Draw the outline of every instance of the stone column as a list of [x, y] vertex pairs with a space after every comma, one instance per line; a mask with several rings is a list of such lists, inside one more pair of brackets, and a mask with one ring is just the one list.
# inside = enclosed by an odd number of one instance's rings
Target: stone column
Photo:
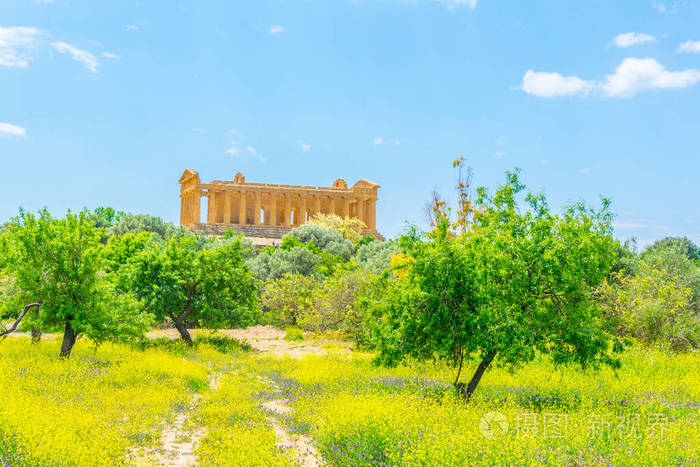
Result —
[[306, 223], [306, 196], [303, 192], [301, 195], [300, 212], [300, 220], [299, 224], [301, 225]]
[[366, 223], [365, 218], [365, 200], [363, 199], [359, 199], [357, 200], [356, 209], [356, 217], [360, 220]]
[[342, 198], [343, 206], [343, 217], [349, 217], [349, 208], [350, 202], [348, 198], [344, 197]]
[[215, 223], [215, 199], [214, 194], [211, 190], [207, 192], [208, 203], [207, 201], [207, 224], [211, 224]]
[[283, 224], [286, 226], [291, 226], [291, 197], [289, 193], [285, 193], [285, 206], [284, 219]]
[[224, 209], [223, 220], [224, 224], [231, 224], [231, 201], [232, 193], [226, 189], [224, 192]]
[[260, 213], [261, 209], [261, 194], [258, 190], [255, 193], [255, 204], [254, 221], [254, 225], [260, 225], [261, 223], [261, 217]]
[[366, 223], [369, 229], [374, 230], [376, 229], [376, 199], [371, 199], [373, 200], [369, 200], [369, 211], [367, 221]]
[[278, 224], [278, 213], [277, 196], [274, 192], [271, 195], [272, 198], [271, 203], [271, 208], [270, 225], [273, 226], [277, 226]]
[[239, 206], [239, 225], [246, 225], [246, 191], [242, 189], [239, 190], [240, 195]]
[[315, 194], [314, 197], [314, 214], [318, 214], [321, 213], [321, 197], [317, 194]]

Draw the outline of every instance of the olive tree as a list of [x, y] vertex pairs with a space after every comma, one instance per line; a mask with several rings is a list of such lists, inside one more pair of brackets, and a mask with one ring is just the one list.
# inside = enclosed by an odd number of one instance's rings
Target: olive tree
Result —
[[253, 324], [258, 302], [256, 284], [243, 258], [241, 237], [235, 236], [223, 242], [210, 240], [204, 244], [193, 236], [172, 237], [165, 243], [151, 243], [130, 261], [128, 267], [122, 268], [122, 277], [126, 277], [136, 296], [144, 302], [146, 310], [154, 314], [158, 320], [171, 319], [185, 343], [193, 344], [186, 324], [193, 322], [205, 327], [218, 328], [226, 325], [239, 326]]
[[[528, 209], [519, 209], [518, 196], [524, 189], [516, 173], [507, 173], [507, 181], [493, 195], [480, 187], [475, 205], [460, 205], [460, 212], [470, 214], [454, 223], [438, 211], [434, 230], [426, 235], [413, 229], [399, 239], [399, 246], [405, 256], [398, 279], [389, 278], [386, 292], [374, 306], [375, 340], [381, 362], [393, 364], [408, 356], [420, 359], [442, 358], [452, 363], [457, 372], [454, 384], [466, 399], [470, 398], [485, 372], [496, 358], [503, 364], [517, 365], [534, 359], [537, 352], [550, 355], [556, 363], [576, 362], [583, 366], [603, 364], [619, 365], [610, 353], [610, 337], [601, 327], [599, 306], [591, 297], [593, 289], [602, 282], [610, 269], [615, 256], [614, 241], [611, 235], [611, 216], [605, 199], [601, 210], [596, 211], [578, 202], [559, 215], [552, 214], [543, 195], [527, 195]], [[477, 360], [477, 367], [467, 385], [459, 381], [464, 360]]]

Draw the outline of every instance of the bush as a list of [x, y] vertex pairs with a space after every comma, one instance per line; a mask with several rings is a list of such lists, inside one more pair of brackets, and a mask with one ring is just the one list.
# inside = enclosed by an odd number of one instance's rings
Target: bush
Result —
[[355, 256], [357, 263], [364, 271], [376, 274], [380, 274], [390, 267], [392, 257], [397, 251], [395, 244], [389, 242], [373, 241], [359, 247]]
[[354, 337], [363, 333], [365, 327], [364, 312], [356, 305], [358, 298], [362, 296], [371, 280], [372, 276], [360, 270], [348, 270], [341, 268], [336, 268], [333, 274], [321, 280], [311, 277], [298, 274], [287, 274], [281, 278], [266, 281], [262, 293], [263, 315], [267, 323], [279, 326], [297, 326], [307, 331], [322, 332], [333, 330], [343, 330]]
[[311, 218], [306, 225], [309, 226], [318, 226], [326, 229], [330, 229], [341, 234], [343, 238], [355, 243], [359, 242], [362, 238], [362, 230], [366, 228], [366, 226], [360, 219], [347, 217], [344, 218], [335, 214], [324, 214], [318, 213]]
[[635, 276], [617, 277], [614, 285], [604, 284], [601, 288], [601, 295], [606, 311], [605, 315], [609, 328], [622, 336], [629, 335], [634, 336], [647, 345], [661, 344], [670, 346], [673, 350], [680, 351], [698, 347], [700, 343], [700, 318], [689, 305], [692, 296], [690, 288], [683, 286], [678, 276], [673, 275], [661, 267], [661, 262], [651, 267], [642, 261], [638, 266], [638, 272]]
[[263, 307], [263, 318], [266, 323], [278, 326], [297, 326], [300, 315], [307, 309], [313, 307], [313, 296], [314, 290], [317, 286], [317, 282], [314, 278], [297, 273], [288, 273], [279, 278], [266, 281], [261, 294], [261, 300]]
[[247, 261], [252, 273], [260, 279], [264, 281], [274, 279], [279, 279], [288, 274], [296, 274], [307, 276], [314, 274], [316, 266], [321, 262], [320, 256], [316, 254], [305, 246], [295, 246], [288, 250], [279, 248], [272, 251], [263, 251], [255, 257]]

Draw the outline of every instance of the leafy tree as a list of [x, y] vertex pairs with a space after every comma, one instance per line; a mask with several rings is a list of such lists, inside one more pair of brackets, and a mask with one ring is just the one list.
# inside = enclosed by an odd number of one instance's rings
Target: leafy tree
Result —
[[313, 275], [321, 261], [321, 257], [305, 246], [298, 245], [288, 249], [281, 249], [281, 248], [263, 251], [255, 257], [247, 262], [253, 274], [261, 280], [278, 279], [288, 274], [300, 274], [306, 276]]
[[650, 266], [645, 263], [639, 263], [637, 274], [630, 276], [623, 275], [611, 284], [603, 284], [599, 292], [606, 309], [606, 317], [613, 330], [622, 336], [631, 335], [648, 345], [657, 344], [670, 345], [673, 350], [682, 351], [700, 347], [700, 317], [690, 308], [691, 290], [682, 284], [679, 277], [671, 274], [662, 268], [660, 263]]
[[299, 273], [303, 275], [318, 275], [325, 276], [331, 274], [336, 265], [348, 261], [353, 253], [354, 247], [350, 241], [344, 240], [338, 232], [313, 225], [304, 225], [290, 231], [283, 239], [279, 247], [267, 247], [258, 255], [248, 261], [252, 271], [260, 280], [278, 279], [287, 274]]
[[93, 222], [96, 227], [106, 229], [113, 226], [116, 221], [117, 223], [124, 214], [123, 212], [116, 212], [113, 208], [109, 207], [99, 207], [92, 211], [87, 211], [89, 220]]
[[695, 260], [700, 259], [700, 246], [696, 245], [692, 240], [684, 237], [668, 237], [655, 242], [647, 248], [644, 253], [646, 255], [653, 255], [666, 250], [674, 250], [685, 256], [690, 260]]
[[317, 213], [304, 225], [311, 226], [317, 226], [326, 229], [332, 230], [341, 234], [343, 238], [355, 243], [356, 243], [362, 239], [362, 231], [368, 227], [359, 219], [347, 217], [344, 218], [335, 214], [329, 214]]
[[[653, 244], [644, 251], [640, 256], [642, 262], [648, 266], [656, 267], [657, 265], [666, 271], [672, 276], [677, 276], [679, 284], [690, 289], [692, 294], [691, 301], [691, 305], [695, 311], [700, 313], [700, 261], [692, 259], [694, 256], [694, 245], [690, 240], [679, 238], [668, 238]], [[637, 274], [646, 274], [646, 269], [642, 264], [638, 264], [636, 270]]]
[[205, 327], [218, 328], [225, 326], [243, 326], [253, 324], [257, 310], [257, 286], [243, 258], [241, 237], [232, 238], [222, 243], [212, 240], [202, 248], [194, 236], [173, 237], [162, 245], [152, 242], [140, 253], [132, 259], [124, 273], [130, 280], [130, 285], [136, 296], [144, 302], [146, 309], [154, 314], [160, 321], [170, 318], [186, 343], [193, 343], [186, 325], [193, 322]]
[[[492, 195], [484, 188], [479, 188], [476, 205], [460, 201], [460, 219], [452, 224], [442, 210], [437, 212], [436, 228], [425, 236], [412, 229], [399, 240], [400, 249], [409, 260], [403, 262], [406, 278], [390, 279], [384, 297], [375, 305], [375, 338], [380, 360], [387, 364], [394, 364], [408, 356], [420, 359], [439, 357], [451, 362], [457, 369], [455, 385], [466, 399], [470, 398], [486, 370], [497, 357], [502, 364], [517, 365], [534, 359], [537, 352], [550, 355], [556, 363], [578, 362], [583, 367], [603, 363], [615, 366], [620, 364], [609, 354], [610, 338], [600, 324], [600, 306], [591, 297], [592, 290], [602, 282], [610, 270], [615, 254], [608, 203], [604, 200], [602, 211], [595, 211], [580, 203], [573, 204], [560, 215], [551, 214], [544, 195], [526, 195], [528, 210], [520, 210], [517, 196], [526, 188], [520, 183], [517, 172], [507, 174], [507, 182]], [[459, 382], [463, 360], [477, 358], [479, 363], [468, 385]]]
[[121, 215], [110, 229], [110, 234], [119, 236], [128, 233], [136, 234], [144, 231], [156, 233], [162, 238], [166, 238], [177, 233], [180, 229], [158, 217], [144, 214], [135, 214], [127, 213]]
[[131, 295], [118, 292], [109, 276], [103, 273], [105, 262], [100, 241], [104, 230], [95, 227], [90, 211], [84, 211], [76, 215], [69, 212], [64, 219], [55, 219], [44, 209], [35, 216], [21, 210], [0, 241], [0, 254], [4, 258], [2, 266], [14, 279], [14, 286], [18, 291], [19, 300], [25, 303], [43, 301], [37, 320], [45, 328], [63, 327], [64, 333], [60, 355], [68, 358], [79, 335], [83, 334], [97, 343], [107, 340], [134, 337], [143, 333], [152, 320], [150, 315], [141, 313], [137, 302]]
[[298, 318], [298, 326], [308, 330], [315, 331], [344, 330], [354, 335], [361, 318], [360, 314], [355, 305], [358, 298], [362, 293], [364, 288], [371, 279], [369, 275], [358, 269], [350, 269], [343, 267], [336, 267], [333, 273], [319, 282], [318, 287], [313, 289], [311, 306], [302, 309]]
[[363, 270], [369, 272], [376, 274], [380, 274], [390, 267], [392, 257], [397, 251], [396, 245], [391, 242], [372, 241], [359, 247], [354, 258]]
[[287, 273], [281, 277], [266, 281], [262, 289], [261, 298], [266, 322], [279, 326], [297, 326], [300, 315], [305, 311], [313, 307], [313, 298], [314, 290], [318, 287], [318, 283], [314, 277], [296, 273]]
[[106, 267], [109, 272], [117, 272], [133, 258], [146, 248], [151, 240], [152, 232], [144, 231], [136, 234], [129, 232], [119, 236], [111, 236], [105, 248]]
[[308, 244], [312, 243], [321, 250], [325, 250], [329, 247], [335, 244], [341, 244], [346, 246], [352, 252], [353, 246], [351, 242], [347, 241], [343, 238], [342, 234], [330, 228], [312, 224], [306, 224], [290, 231], [287, 236], [298, 240], [304, 244]]

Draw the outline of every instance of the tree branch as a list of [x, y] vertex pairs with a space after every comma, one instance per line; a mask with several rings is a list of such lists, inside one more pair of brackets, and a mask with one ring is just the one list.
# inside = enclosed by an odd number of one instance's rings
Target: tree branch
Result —
[[23, 310], [20, 314], [16, 321], [9, 327], [11, 328], [7, 328], [0, 322], [0, 327], [4, 328], [0, 332], [0, 337], [5, 337], [16, 330], [18, 326], [29, 310], [34, 307], [38, 307], [43, 305], [43, 301], [38, 301], [40, 302], [31, 303], [25, 306]]

